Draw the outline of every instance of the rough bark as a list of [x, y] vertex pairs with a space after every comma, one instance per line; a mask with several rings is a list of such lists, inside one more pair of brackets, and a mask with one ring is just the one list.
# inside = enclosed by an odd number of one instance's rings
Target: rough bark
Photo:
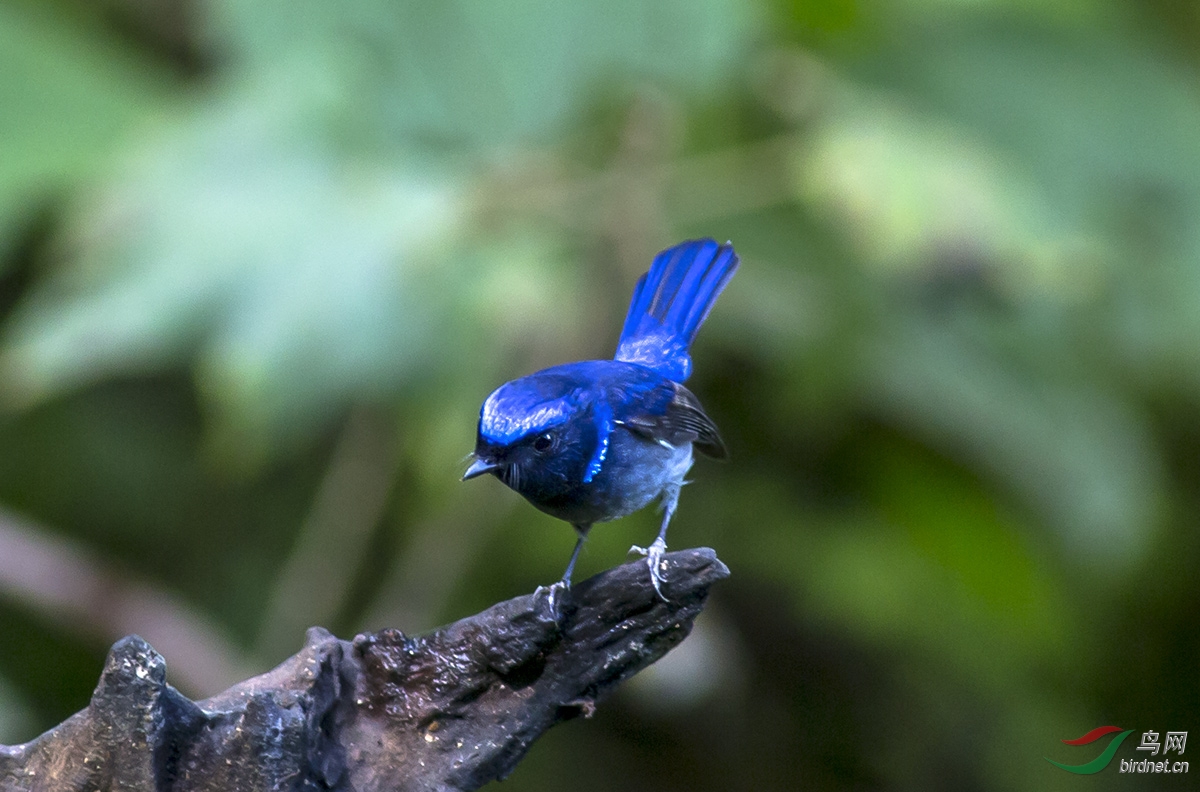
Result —
[[165, 661], [143, 640], [133, 635], [114, 644], [89, 707], [27, 744], [0, 748], [0, 790], [164, 790], [225, 792], [229, 790], [470, 790], [509, 774], [541, 733], [560, 721], [592, 713], [596, 703], [635, 673], [657, 660], [687, 635], [713, 584], [729, 572], [708, 548], [666, 554], [665, 602], [654, 593], [644, 561], [616, 567], [560, 593], [554, 609], [545, 590], [500, 603], [478, 614], [416, 638], [391, 629], [342, 641], [321, 628], [311, 628], [305, 648], [276, 668], [196, 704], [165, 683]]

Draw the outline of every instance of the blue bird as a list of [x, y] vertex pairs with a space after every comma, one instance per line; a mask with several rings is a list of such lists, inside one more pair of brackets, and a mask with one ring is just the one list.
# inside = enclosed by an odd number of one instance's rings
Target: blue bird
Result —
[[591, 526], [636, 512], [658, 498], [663, 512], [660, 532], [649, 548], [630, 548], [646, 556], [653, 584], [660, 597], [667, 527], [676, 508], [684, 477], [693, 464], [693, 449], [715, 458], [726, 458], [727, 451], [716, 427], [695, 396], [682, 384], [691, 374], [690, 345], [716, 300], [737, 269], [739, 260], [731, 245], [706, 239], [684, 242], [660, 253], [636, 284], [613, 360], [580, 361], [556, 366], [504, 384], [489, 395], [481, 407], [474, 457], [462, 480], [491, 473], [541, 511], [571, 523], [579, 536], [559, 586], [569, 587], [574, 566]]

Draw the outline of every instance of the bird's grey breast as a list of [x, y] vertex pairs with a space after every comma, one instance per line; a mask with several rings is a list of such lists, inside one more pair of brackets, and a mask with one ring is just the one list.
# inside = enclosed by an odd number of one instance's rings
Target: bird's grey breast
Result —
[[662, 495], [675, 496], [693, 462], [692, 442], [677, 445], [653, 441], [618, 426], [614, 430], [608, 455], [597, 479], [597, 510], [604, 513], [596, 522], [616, 519], [640, 510]]

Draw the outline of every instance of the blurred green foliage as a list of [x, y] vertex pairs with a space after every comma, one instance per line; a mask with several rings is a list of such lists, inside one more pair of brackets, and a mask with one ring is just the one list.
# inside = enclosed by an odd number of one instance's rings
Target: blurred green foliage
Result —
[[[1058, 743], [1104, 723], [1154, 731], [1200, 729], [1199, 539], [1200, 347], [1200, 9], [1170, 0], [982, 0], [598, 2], [139, 0], [4, 0], [0, 19], [0, 554], [0, 742], [24, 741], [85, 705], [110, 642], [135, 629], [166, 653], [174, 682], [196, 696], [281, 660], [316, 621], [345, 634], [389, 625], [415, 633], [554, 579], [572, 547], [569, 532], [493, 482], [458, 483], [481, 399], [497, 384], [553, 362], [610, 355], [630, 287], [658, 249], [691, 235], [733, 239], [745, 263], [698, 341], [693, 384], [734, 450], [731, 465], [697, 467], [671, 534], [673, 546], [713, 545], [734, 570], [691, 639], [588, 721], [556, 728], [507, 782], [514, 789], [1066, 789], [1076, 780], [1042, 760], [1087, 761]], [[581, 577], [616, 563], [655, 529], [649, 512], [597, 529], [581, 562]], [[1108, 770], [1094, 788], [1153, 788]]]

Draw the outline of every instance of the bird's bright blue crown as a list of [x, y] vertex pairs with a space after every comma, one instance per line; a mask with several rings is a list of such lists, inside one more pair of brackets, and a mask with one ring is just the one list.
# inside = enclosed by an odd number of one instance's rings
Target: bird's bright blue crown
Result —
[[523, 438], [566, 422], [575, 414], [576, 403], [566, 395], [548, 398], [538, 390], [513, 386], [509, 383], [497, 389], [485, 401], [481, 411], [479, 426], [480, 435], [490, 442], [503, 446], [509, 445]]

